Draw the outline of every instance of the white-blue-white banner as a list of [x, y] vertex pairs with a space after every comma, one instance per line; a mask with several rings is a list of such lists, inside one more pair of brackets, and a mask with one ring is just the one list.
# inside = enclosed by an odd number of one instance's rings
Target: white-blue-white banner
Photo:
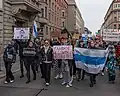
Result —
[[89, 73], [98, 74], [102, 69], [103, 71], [103, 68], [105, 65], [107, 58], [109, 52], [107, 48], [106, 50], [92, 49], [79, 48], [75, 48], [74, 51], [74, 56], [77, 69], [78, 68], [84, 69], [84, 70]]

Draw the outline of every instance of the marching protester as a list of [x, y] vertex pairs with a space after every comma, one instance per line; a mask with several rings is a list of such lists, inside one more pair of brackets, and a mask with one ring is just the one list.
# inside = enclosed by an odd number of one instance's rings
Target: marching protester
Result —
[[49, 40], [45, 40], [44, 45], [45, 46], [41, 49], [42, 57], [43, 67], [42, 65], [43, 69], [43, 73], [42, 76], [44, 77], [46, 84], [46, 86], [49, 86], [50, 84], [51, 73], [51, 69], [53, 61], [53, 49], [51, 48]]
[[16, 41], [19, 46], [19, 53], [20, 65], [20, 69], [21, 73], [20, 78], [23, 78], [24, 76], [24, 70], [25, 58], [23, 54], [23, 48], [27, 47], [27, 43], [29, 43], [25, 40], [16, 40]]
[[7, 47], [6, 47], [4, 52], [3, 59], [5, 64], [6, 72], [6, 79], [4, 83], [6, 84], [10, 82], [10, 83], [14, 82], [14, 78], [13, 74], [11, 70], [13, 62], [14, 63], [15, 63], [16, 57], [16, 50], [15, 50], [13, 41], [9, 42], [9, 43]]
[[[72, 85], [70, 73], [70, 67], [72, 67], [71, 64], [70, 64], [68, 59], [62, 59], [63, 73], [63, 80], [62, 85], [66, 85], [66, 87], [72, 87]], [[68, 42], [66, 38], [62, 38], [61, 41], [62, 45], [68, 45]]]
[[107, 69], [109, 80], [110, 85], [111, 83], [114, 84], [116, 75], [115, 73], [116, 61], [114, 54], [114, 52], [112, 50], [109, 55], [109, 59], [107, 63]]
[[41, 45], [39, 39], [36, 39], [35, 41], [36, 53], [35, 61], [36, 63], [36, 70], [38, 74], [38, 69], [40, 65], [41, 61], [41, 51], [40, 53], [41, 49]]
[[[79, 79], [84, 80], [85, 76], [85, 71], [83, 69], [77, 68], [77, 73], [78, 77], [77, 75], [77, 81], [79, 81], [81, 80]], [[81, 48], [85, 48], [85, 45], [83, 41], [79, 41], [79, 45], [75, 47]]]
[[41, 43], [39, 55], [40, 65], [41, 77], [42, 78], [44, 78], [44, 69], [43, 65], [45, 64], [43, 64], [42, 55], [42, 48], [43, 50], [45, 43], [44, 45], [44, 40], [42, 38]]
[[31, 82], [30, 77], [30, 66], [33, 72], [33, 80], [36, 80], [36, 65], [35, 60], [36, 52], [36, 48], [33, 42], [31, 41], [29, 41], [29, 43], [27, 47], [23, 49], [23, 54], [25, 57], [25, 66], [27, 73], [27, 79], [26, 83], [30, 83]]
[[[90, 79], [90, 87], [91, 87], [95, 86], [93, 85], [96, 84], [96, 78], [97, 74], [89, 73]], [[94, 43], [96, 42], [91, 42], [90, 49], [97, 49], [95, 48], [99, 47], [98, 44]]]
[[[57, 78], [62, 79], [63, 78], [62, 67], [62, 60], [60, 59], [56, 60], [54, 60], [55, 62], [54, 63], [55, 75], [55, 79], [59, 79]], [[58, 46], [59, 45], [60, 47], [61, 43], [59, 39], [57, 39], [53, 42], [53, 46]]]

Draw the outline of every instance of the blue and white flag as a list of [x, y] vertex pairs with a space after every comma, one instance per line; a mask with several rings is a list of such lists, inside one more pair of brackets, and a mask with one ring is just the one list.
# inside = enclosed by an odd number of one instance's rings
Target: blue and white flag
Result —
[[35, 21], [34, 20], [33, 31], [33, 35], [35, 39], [38, 35], [37, 29], [37, 25]]
[[78, 68], [84, 69], [84, 70], [89, 73], [98, 74], [102, 69], [103, 71], [103, 68], [105, 65], [107, 58], [109, 52], [108, 49], [104, 50], [92, 49], [79, 48], [75, 48], [74, 51], [74, 56], [77, 69]]

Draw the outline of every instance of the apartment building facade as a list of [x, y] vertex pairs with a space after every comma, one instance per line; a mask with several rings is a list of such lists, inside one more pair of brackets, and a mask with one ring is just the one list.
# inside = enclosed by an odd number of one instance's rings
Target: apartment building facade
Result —
[[104, 23], [102, 25], [101, 29], [104, 29], [102, 28], [107, 29], [120, 29], [120, 0], [113, 0], [111, 4], [110, 5], [109, 9], [108, 9], [106, 14], [104, 18]]
[[83, 32], [84, 28], [84, 22], [82, 18], [81, 14], [78, 8], [74, 0], [70, 0], [74, 2], [72, 3], [71, 4], [69, 0], [0, 0], [0, 45], [5, 45], [13, 38], [14, 32], [14, 28], [17, 27], [28, 27], [30, 28], [30, 32], [32, 33], [33, 25], [34, 21], [36, 21], [38, 29], [38, 36], [41, 37], [50, 39], [56, 37], [60, 37], [64, 34], [62, 34], [62, 30], [66, 29], [70, 32], [72, 33], [75, 32], [79, 32], [79, 33]]
[[84, 21], [81, 14], [79, 9], [76, 4], [75, 0], [67, 0], [68, 4], [68, 24], [67, 28], [69, 32], [74, 33], [76, 32], [80, 34], [84, 33]]
[[67, 25], [67, 15], [68, 17], [67, 11], [68, 5], [66, 1], [67, 0], [48, 0], [49, 4], [48, 2], [48, 19], [49, 21], [48, 26], [49, 34], [50, 38], [60, 37], [61, 36], [61, 32]]

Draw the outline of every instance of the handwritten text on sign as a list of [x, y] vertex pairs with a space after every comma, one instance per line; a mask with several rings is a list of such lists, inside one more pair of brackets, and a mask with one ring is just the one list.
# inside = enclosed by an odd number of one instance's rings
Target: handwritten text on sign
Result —
[[53, 46], [53, 49], [54, 59], [73, 59], [73, 55], [72, 46]]
[[104, 30], [103, 33], [103, 40], [106, 41], [120, 41], [120, 35], [119, 30], [117, 33], [116, 30], [108, 29], [109, 30]]

